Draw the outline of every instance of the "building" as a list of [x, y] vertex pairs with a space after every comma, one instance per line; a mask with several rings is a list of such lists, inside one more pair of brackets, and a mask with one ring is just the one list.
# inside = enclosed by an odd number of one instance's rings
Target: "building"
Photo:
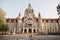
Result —
[[[42, 34], [55, 33], [60, 33], [60, 17], [58, 18], [42, 18], [40, 14], [41, 13], [38, 13], [38, 17], [35, 17], [33, 8], [32, 8], [31, 4], [29, 4], [27, 10], [26, 8], [25, 13], [23, 17], [21, 19], [20, 16], [20, 12], [17, 18], [6, 18], [6, 22], [8, 25], [10, 29], [9, 28], [9, 32], [14, 34], [21, 33], [37, 33]], [[57, 8], [58, 14], [60, 14], [60, 5], [58, 5]]]

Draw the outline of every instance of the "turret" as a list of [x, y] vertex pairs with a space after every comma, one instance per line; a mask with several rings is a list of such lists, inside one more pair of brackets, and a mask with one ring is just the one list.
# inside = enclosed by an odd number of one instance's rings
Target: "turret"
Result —
[[32, 9], [30, 2], [28, 5], [28, 8], [26, 8], [25, 13], [33, 13], [33, 7]]
[[26, 8], [25, 12], [25, 16], [26, 16], [30, 15], [28, 14], [35, 15], [33, 14], [34, 12], [34, 11], [30, 3], [28, 4], [28, 8]]

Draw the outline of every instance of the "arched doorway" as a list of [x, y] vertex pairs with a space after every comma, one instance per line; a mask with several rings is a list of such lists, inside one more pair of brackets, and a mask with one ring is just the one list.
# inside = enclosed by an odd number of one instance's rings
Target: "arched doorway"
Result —
[[27, 33], [27, 29], [24, 29], [24, 33]]
[[28, 33], [32, 33], [32, 29], [27, 30], [30, 32]]
[[34, 28], [33, 33], [36, 33], [36, 30]]

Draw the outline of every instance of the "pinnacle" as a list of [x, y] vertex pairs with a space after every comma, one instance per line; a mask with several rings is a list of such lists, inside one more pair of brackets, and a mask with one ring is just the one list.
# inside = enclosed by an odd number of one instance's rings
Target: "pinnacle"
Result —
[[31, 8], [31, 4], [29, 2], [28, 7]]

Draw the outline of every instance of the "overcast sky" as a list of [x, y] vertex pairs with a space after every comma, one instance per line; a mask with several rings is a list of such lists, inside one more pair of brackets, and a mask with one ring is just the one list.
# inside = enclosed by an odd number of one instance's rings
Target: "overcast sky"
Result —
[[36, 16], [38, 16], [39, 11], [41, 15], [43, 18], [47, 18], [45, 17], [50, 18], [57, 18], [58, 17], [57, 13], [58, 15], [56, 7], [57, 7], [57, 6], [60, 1], [58, 0], [0, 0], [0, 6], [6, 13], [6, 17], [8, 18], [12, 18], [13, 17], [14, 18], [18, 16], [19, 12], [21, 13], [21, 17], [24, 15], [25, 11], [25, 10], [28, 6], [29, 2], [34, 10], [35, 17]]

